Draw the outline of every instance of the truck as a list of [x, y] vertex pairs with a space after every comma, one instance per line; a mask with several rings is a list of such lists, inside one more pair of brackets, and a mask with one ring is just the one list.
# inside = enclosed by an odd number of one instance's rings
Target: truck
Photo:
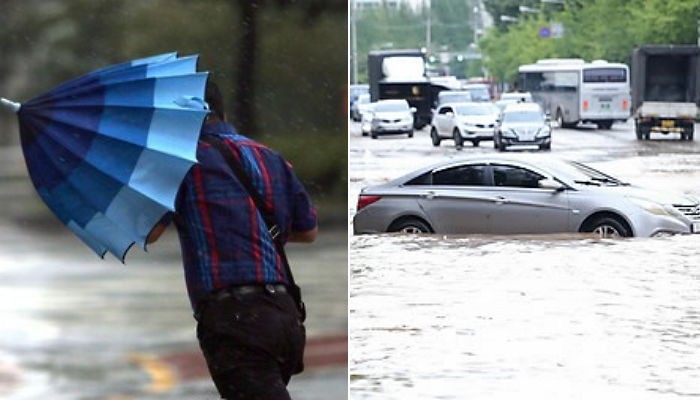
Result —
[[419, 129], [430, 123], [432, 116], [431, 108], [433, 103], [433, 90], [425, 71], [425, 55], [421, 50], [391, 50], [371, 51], [368, 55], [368, 74], [370, 97], [372, 102], [388, 99], [406, 99], [410, 107], [415, 108], [414, 119], [414, 128]]
[[693, 45], [645, 45], [634, 49], [631, 59], [632, 112], [635, 123], [636, 136], [638, 140], [649, 140], [652, 132], [659, 132], [663, 134], [680, 133], [680, 140], [692, 141], [694, 136], [694, 122], [698, 115], [698, 105], [700, 105], [700, 47]]

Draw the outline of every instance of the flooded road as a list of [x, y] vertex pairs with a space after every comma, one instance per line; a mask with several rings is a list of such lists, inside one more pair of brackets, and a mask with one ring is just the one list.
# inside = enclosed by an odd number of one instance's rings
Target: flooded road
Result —
[[[576, 234], [534, 236], [407, 236], [395, 234], [354, 236], [350, 240], [350, 399], [576, 399], [605, 398], [662, 399], [700, 398], [700, 234], [647, 239], [602, 240]], [[622, 179], [643, 186], [700, 195], [700, 145], [667, 138], [637, 143], [630, 123], [615, 125], [612, 131], [555, 129], [552, 155], [582, 161]], [[490, 143], [457, 151], [448, 143], [433, 149], [426, 131], [417, 132], [415, 139], [381, 138], [377, 140], [362, 137], [355, 130], [350, 137], [350, 222], [359, 190], [364, 186], [379, 183], [426, 165], [466, 155], [494, 151]]]
[[[14, 400], [47, 399], [66, 400], [217, 399], [216, 391], [203, 368], [195, 336], [195, 324], [186, 294], [177, 236], [172, 226], [159, 242], [151, 246], [148, 254], [135, 247], [127, 257], [125, 266], [111, 256], [101, 260], [64, 228], [53, 224], [21, 223], [22, 217], [12, 217], [17, 210], [26, 209], [34, 204], [27, 196], [26, 185], [18, 181], [5, 183], [16, 190], [2, 191], [0, 198], [6, 206], [0, 219], [0, 317], [3, 327], [0, 331], [0, 398]], [[308, 309], [307, 333], [310, 340], [327, 337], [345, 336], [347, 328], [347, 234], [343, 227], [321, 232], [317, 243], [310, 245], [290, 245], [288, 254], [297, 280], [302, 287]], [[328, 393], [338, 398], [345, 398], [347, 391], [347, 368], [337, 360], [311, 366], [305, 373], [292, 379], [290, 390], [295, 399], [320, 400]], [[339, 347], [343, 341], [335, 341], [334, 346]]]

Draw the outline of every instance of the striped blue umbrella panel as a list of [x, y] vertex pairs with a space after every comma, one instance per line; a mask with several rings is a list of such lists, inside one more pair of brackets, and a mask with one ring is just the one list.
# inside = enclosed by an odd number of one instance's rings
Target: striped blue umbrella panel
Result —
[[61, 221], [101, 257], [108, 251], [123, 262], [130, 247], [135, 243], [146, 250], [146, 239], [157, 223], [174, 208], [178, 189], [184, 177], [196, 160], [197, 141], [207, 110], [203, 101], [207, 72], [197, 72], [197, 56], [179, 57], [175, 52], [137, 60], [102, 69], [67, 82], [21, 105], [18, 111], [22, 147], [29, 174], [40, 197]]

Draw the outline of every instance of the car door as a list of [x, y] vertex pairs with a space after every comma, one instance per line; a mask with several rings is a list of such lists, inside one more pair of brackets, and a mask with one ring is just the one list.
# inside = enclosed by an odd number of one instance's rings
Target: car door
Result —
[[433, 171], [431, 184], [426, 187], [418, 202], [436, 233], [484, 233], [490, 230], [488, 217], [489, 207], [493, 207], [492, 195], [487, 190], [488, 166], [484, 164], [464, 164]]
[[451, 106], [443, 106], [438, 109], [438, 112], [436, 117], [437, 123], [436, 127], [440, 136], [451, 136], [451, 123], [453, 114], [453, 110]]
[[493, 211], [488, 217], [490, 221], [491, 233], [502, 234], [547, 233], [566, 232], [570, 230], [569, 221], [571, 212], [567, 191], [558, 191], [539, 187], [539, 182], [548, 178], [544, 175], [522, 166], [503, 164], [491, 164], [491, 172], [493, 176], [492, 185], [489, 189], [494, 206]]

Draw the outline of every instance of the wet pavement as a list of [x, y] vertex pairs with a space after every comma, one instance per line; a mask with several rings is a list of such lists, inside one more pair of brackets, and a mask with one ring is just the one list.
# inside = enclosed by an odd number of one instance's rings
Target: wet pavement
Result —
[[[101, 260], [64, 228], [43, 218], [43, 205], [36, 202], [29, 183], [20, 178], [22, 166], [9, 165], [16, 153], [5, 158], [0, 195], [4, 210], [0, 217], [0, 319], [4, 322], [0, 334], [0, 398], [15, 400], [50, 398], [72, 400], [183, 399], [214, 399], [218, 397], [201, 360], [194, 333], [195, 327], [185, 289], [176, 234], [172, 228], [146, 253], [137, 248], [132, 249], [124, 265], [109, 256]], [[289, 387], [294, 399], [309, 400], [347, 397], [347, 232], [342, 226], [332, 230], [322, 231], [317, 242], [311, 245], [293, 244], [289, 246], [289, 257], [309, 311], [306, 325], [309, 344], [306, 372], [293, 378]]]
[[[412, 236], [389, 234], [355, 236], [350, 238], [350, 398], [391, 400], [411, 398], [430, 399], [686, 399], [700, 396], [700, 235], [604, 240], [576, 234], [527, 236], [427, 235]], [[552, 155], [586, 162], [626, 181], [653, 188], [678, 191], [700, 197], [700, 144], [661, 136], [649, 142], [637, 142], [631, 124], [616, 124], [611, 131], [587, 129], [554, 129]], [[373, 141], [352, 130], [350, 140], [350, 222], [360, 188], [392, 179], [422, 166], [462, 156], [495, 151], [487, 141], [477, 148], [466, 147], [458, 152], [448, 140], [439, 149], [431, 146], [427, 130], [417, 132], [414, 138], [383, 137]]]

